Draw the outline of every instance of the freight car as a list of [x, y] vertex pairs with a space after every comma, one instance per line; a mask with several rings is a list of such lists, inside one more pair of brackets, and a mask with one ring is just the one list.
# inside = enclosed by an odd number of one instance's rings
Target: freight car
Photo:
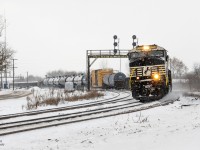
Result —
[[167, 93], [172, 90], [172, 81], [171, 74], [169, 57], [166, 50], [162, 47], [155, 45], [140, 45], [142, 46], [137, 46], [132, 50], [128, 53], [130, 70], [130, 85], [133, 97], [140, 100], [141, 101], [146, 101], [158, 99], [162, 98]]
[[120, 72], [116, 73], [110, 74], [104, 76], [103, 79], [103, 88], [109, 88], [120, 89], [124, 89], [126, 87], [125, 83], [126, 75], [124, 73]]
[[85, 76], [83, 75], [79, 75], [75, 77], [74, 80], [74, 88], [78, 90], [84, 90], [86, 83]]
[[107, 68], [109, 69], [104, 69], [92, 70], [91, 75], [91, 84], [93, 88], [102, 88], [103, 86], [103, 78], [106, 74], [107, 75], [113, 74], [113, 69], [111, 69]]
[[43, 85], [46, 87], [54, 87], [65, 88], [66, 91], [83, 90], [84, 90], [85, 84], [86, 84], [85, 77], [82, 73], [81, 75], [66, 76], [50, 77], [46, 77], [43, 81]]
[[126, 84], [126, 76], [125, 74], [121, 72], [115, 73], [114, 74], [113, 69], [100, 69], [96, 70], [92, 70], [91, 75], [91, 84], [93, 88], [106, 88], [123, 89], [127, 87], [125, 84]]

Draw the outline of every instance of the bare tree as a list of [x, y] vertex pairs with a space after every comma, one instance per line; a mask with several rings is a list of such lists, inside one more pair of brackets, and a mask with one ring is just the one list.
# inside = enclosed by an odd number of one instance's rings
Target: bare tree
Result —
[[194, 71], [194, 75], [199, 78], [200, 78], [200, 64], [195, 63], [193, 67]]
[[192, 91], [192, 90], [194, 87], [195, 81], [195, 77], [193, 72], [189, 72], [191, 73], [187, 73], [185, 77], [186, 77], [190, 91]]
[[200, 88], [200, 64], [196, 64], [198, 63], [194, 64], [193, 69], [193, 71], [189, 73], [186, 74], [187, 83], [188, 83], [190, 90], [190, 91], [194, 90], [198, 90], [199, 92]]
[[199, 91], [200, 87], [200, 64], [196, 64], [198, 63], [194, 64], [193, 71], [194, 69], [193, 78], [193, 82], [195, 83], [193, 83], [195, 87], [195, 89], [198, 89]]
[[0, 15], [0, 37], [1, 37], [3, 29], [4, 29], [3, 17]]
[[53, 70], [55, 71], [51, 71], [47, 72], [46, 76], [47, 75], [49, 77], [65, 76], [77, 75], [84, 74], [86, 73], [82, 72], [70, 71], [56, 70]]
[[10, 48], [6, 48], [6, 49], [3, 47], [2, 46], [0, 53], [0, 71], [2, 72], [6, 70], [4, 69], [7, 69], [11, 68], [11, 62], [12, 64], [11, 59], [13, 59], [13, 54], [16, 52], [14, 50]]
[[179, 59], [175, 57], [171, 59], [172, 71], [172, 76], [175, 78], [182, 78], [183, 75], [187, 73], [188, 68], [187, 67], [184, 63], [182, 63], [184, 62]]
[[[0, 40], [0, 66], [1, 82], [2, 85], [2, 75], [3, 73], [5, 77], [6, 75], [6, 82], [7, 80], [7, 73], [10, 72], [11, 67], [12, 69], [11, 62], [12, 64], [13, 55], [15, 51], [13, 49], [9, 48], [6, 42], [6, 37], [4, 41], [1, 39]], [[5, 25], [4, 19], [1, 15], [0, 18], [0, 37], [2, 37], [2, 32], [5, 31], [6, 23]], [[4, 36], [5, 38], [6, 36], [6, 31]]]

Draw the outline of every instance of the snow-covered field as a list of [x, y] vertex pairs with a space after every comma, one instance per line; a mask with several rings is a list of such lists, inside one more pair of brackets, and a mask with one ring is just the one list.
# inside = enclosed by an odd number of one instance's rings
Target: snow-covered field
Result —
[[[195, 150], [199, 150], [200, 144], [199, 140], [200, 136], [200, 100], [190, 97], [185, 97], [181, 96], [179, 100], [172, 104], [138, 112], [100, 119], [89, 121], [53, 127], [9, 135], [3, 136], [0, 137], [0, 149], [13, 150], [23, 149], [52, 150], [57, 149], [66, 150], [90, 149], [101, 150], [112, 149], [119, 150], [123, 149], [127, 150], [152, 150], [164, 150], [186, 150], [190, 149]], [[24, 97], [16, 100], [6, 100], [0, 101], [0, 114], [13, 113], [23, 111], [21, 106], [27, 103]], [[110, 97], [109, 93], [106, 97]], [[83, 101], [78, 103], [85, 103]]]
[[[0, 100], [0, 115], [12, 114], [17, 113], [25, 112], [27, 111], [26, 107], [28, 102], [26, 99], [26, 97], [21, 97], [23, 98], [14, 99], [4, 100]], [[51, 105], [42, 107], [38, 107], [37, 111], [38, 110], [49, 109], [54, 108], [68, 106], [80, 104], [92, 102], [99, 101], [105, 99], [111, 98], [117, 95], [117, 93], [107, 92], [106, 92], [104, 96], [97, 99], [85, 100], [78, 101], [74, 102], [65, 102], [61, 103], [57, 106]], [[35, 87], [35, 95], [40, 94], [45, 94], [49, 92], [49, 89], [40, 89]], [[12, 93], [12, 91], [8, 90], [4, 91], [0, 91], [0, 93], [3, 93], [0, 96], [2, 95], [6, 95], [7, 94]], [[81, 94], [78, 92], [74, 94]], [[31, 89], [28, 90], [31, 91]], [[34, 112], [34, 109], [33, 110]]]

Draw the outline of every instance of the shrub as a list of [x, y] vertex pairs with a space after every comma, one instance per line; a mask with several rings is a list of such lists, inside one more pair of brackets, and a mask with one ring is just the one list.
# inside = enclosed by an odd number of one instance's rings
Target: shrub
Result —
[[[33, 109], [37, 109], [39, 105], [40, 106], [53, 105], [57, 106], [60, 103], [66, 101], [70, 102], [75, 101], [83, 100], [96, 99], [102, 96], [104, 96], [104, 94], [97, 91], [92, 91], [84, 93], [80, 93], [80, 92], [76, 94], [73, 92], [74, 93], [69, 93], [65, 91], [61, 90], [50, 89], [48, 92], [49, 93], [45, 93], [42, 95], [38, 92], [32, 91], [32, 95], [31, 96], [27, 96], [27, 104], [26, 109], [30, 110]], [[23, 105], [22, 109], [24, 107]]]

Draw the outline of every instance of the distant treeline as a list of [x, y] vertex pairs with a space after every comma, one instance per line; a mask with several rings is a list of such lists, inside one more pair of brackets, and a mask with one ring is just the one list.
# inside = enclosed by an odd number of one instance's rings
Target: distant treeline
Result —
[[55, 71], [51, 71], [47, 72], [46, 76], [49, 77], [65, 76], [69, 76], [76, 75], [85, 74], [85, 72], [81, 72], [71, 71], [56, 70]]
[[186, 88], [190, 90], [191, 91], [200, 91], [200, 64], [197, 63], [193, 65], [192, 71], [188, 72], [188, 69], [186, 65], [180, 59], [176, 58], [172, 58], [171, 62], [172, 68], [172, 78], [174, 79], [178, 79], [180, 80], [175, 80], [179, 82], [174, 82], [175, 86], [179, 87], [180, 89], [182, 88], [186, 89]]
[[[84, 72], [68, 71], [58, 70], [54, 70], [56, 71], [51, 71], [47, 72], [46, 76], [43, 76], [45, 77], [36, 76], [32, 75], [28, 75], [28, 81], [43, 81], [44, 79], [44, 78], [48, 77], [52, 77], [65, 76], [69, 76], [76, 75], [85, 74]], [[15, 79], [15, 82], [27, 82], [27, 77], [20, 76], [19, 78]]]

